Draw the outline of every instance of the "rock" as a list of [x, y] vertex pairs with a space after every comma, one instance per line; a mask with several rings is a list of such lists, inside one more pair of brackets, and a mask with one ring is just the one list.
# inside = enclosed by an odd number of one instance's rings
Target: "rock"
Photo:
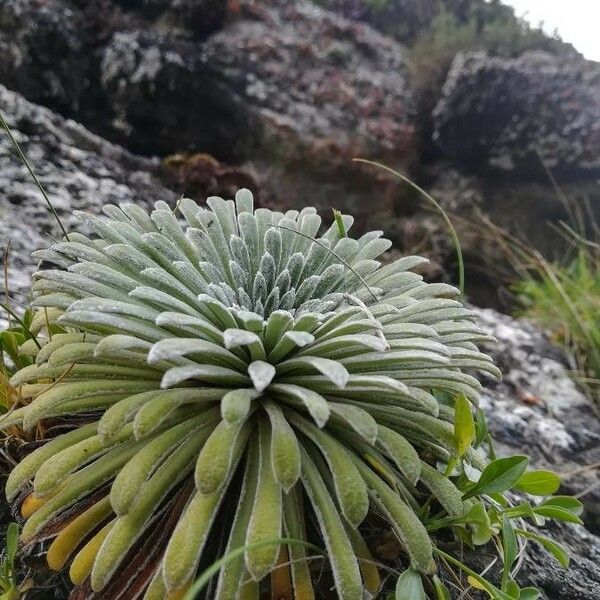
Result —
[[453, 63], [443, 89], [443, 95], [434, 112], [435, 139], [444, 152], [459, 164], [473, 171], [493, 171], [532, 180], [547, 179], [539, 158], [559, 177], [597, 177], [600, 173], [600, 64], [570, 56], [557, 56], [543, 52], [528, 52], [515, 59], [493, 58], [481, 52], [458, 53]]
[[[597, 600], [600, 595], [600, 538], [586, 531], [583, 527], [569, 524], [552, 524], [541, 533], [561, 543], [570, 555], [570, 564], [568, 570], [564, 568], [534, 541], [527, 545], [521, 568], [517, 576], [517, 581], [522, 587], [533, 586], [541, 591], [541, 600]], [[489, 546], [478, 548], [476, 552], [466, 551], [464, 555], [465, 561], [470, 567], [479, 572], [486, 571], [488, 577], [496, 582], [500, 581], [501, 564], [494, 549]], [[453, 580], [452, 576], [445, 575], [450, 585]]]
[[[528, 544], [517, 579], [521, 586], [531, 585], [540, 589], [543, 600], [596, 600], [600, 596], [600, 471], [597, 467], [600, 459], [600, 421], [588, 401], [569, 377], [561, 351], [550, 343], [541, 331], [529, 323], [516, 320], [490, 309], [473, 309], [481, 326], [498, 340], [486, 349], [504, 374], [502, 383], [492, 384], [486, 381], [481, 399], [481, 406], [485, 412], [498, 455], [527, 454], [531, 459], [531, 467], [548, 468], [562, 475], [564, 481], [559, 493], [572, 494], [583, 493], [585, 527], [566, 523], [550, 523], [538, 532], [564, 545], [571, 558], [570, 568], [566, 570], [534, 542]], [[487, 546], [464, 552], [465, 562], [480, 573], [485, 569], [491, 579], [499, 580], [501, 564], [493, 547]]]
[[531, 457], [531, 464], [537, 468], [548, 468], [560, 474], [563, 480], [562, 491], [567, 494], [586, 493], [582, 498], [585, 504], [584, 520], [591, 531], [600, 534], [600, 420], [597, 413], [598, 407], [594, 407], [569, 376], [562, 352], [550, 343], [541, 331], [529, 323], [516, 320], [490, 309], [475, 309], [480, 324], [499, 341], [486, 349], [503, 373], [503, 382], [485, 385], [480, 404], [486, 413], [490, 430], [501, 454], [525, 454]]
[[291, 3], [280, 0], [270, 2], [270, 10], [262, 21], [240, 20], [211, 38], [204, 48], [204, 61], [231, 94], [237, 96], [250, 112], [258, 116], [262, 131], [278, 146], [277, 151], [291, 158], [298, 158], [298, 146], [335, 155], [350, 156], [350, 152], [383, 155], [401, 152], [411, 146], [413, 133], [411, 97], [406, 80], [406, 67], [400, 46], [366, 26], [349, 22], [304, 1]]
[[238, 20], [210, 38], [204, 46], [203, 56], [224, 99], [235, 100], [257, 130], [258, 142], [249, 155], [260, 171], [268, 171], [261, 185], [291, 204], [310, 202], [324, 209], [332, 207], [351, 209], [361, 217], [380, 210], [389, 212], [390, 206], [384, 188], [373, 193], [375, 178], [373, 169], [360, 169], [351, 162], [353, 156], [363, 156], [406, 167], [414, 158], [415, 127], [413, 102], [406, 78], [407, 70], [402, 49], [396, 42], [379, 34], [368, 26], [348, 21], [305, 1], [290, 3], [283, 0], [270, 0], [260, 18]]
[[[135, 156], [91, 133], [82, 126], [70, 120], [66, 120], [47, 109], [31, 103], [0, 85], [0, 109], [39, 178], [67, 230], [75, 226], [75, 218], [70, 214], [75, 210], [98, 212], [103, 204], [129, 201], [148, 207], [157, 199], [175, 203], [176, 195], [158, 183], [153, 173], [158, 166], [158, 161]], [[0, 248], [4, 250], [10, 240], [9, 275], [11, 298], [26, 305], [31, 273], [35, 266], [30, 254], [33, 250], [49, 244], [51, 238], [60, 238], [60, 230], [26, 169], [15, 155], [7, 135], [0, 130]]]
[[[294, 3], [274, 1], [261, 3], [262, 10], [249, 17], [244, 13], [201, 45], [187, 40], [176, 40], [153, 31], [129, 31], [116, 33], [104, 50], [100, 69], [102, 85], [126, 145], [142, 152], [172, 153], [183, 150], [202, 150], [222, 161], [239, 163], [249, 159], [263, 175], [260, 185], [267, 195], [293, 205], [308, 201], [320, 207], [354, 208], [359, 214], [373, 211], [374, 206], [364, 206], [377, 178], [373, 169], [357, 168], [350, 159], [363, 155], [390, 163], [408, 165], [414, 157], [414, 130], [412, 100], [406, 81], [406, 68], [400, 45], [369, 28], [340, 18], [305, 1]], [[390, 210], [383, 192], [376, 208]]]
[[170, 29], [172, 33], [176, 33], [196, 39], [203, 39], [223, 26], [230, 9], [228, 0], [115, 0], [116, 4], [120, 5], [126, 10], [134, 9], [147, 18], [158, 20], [160, 27]]
[[[323, 209], [337, 208], [354, 211], [363, 227], [376, 212], [391, 215], [394, 207], [389, 176], [352, 162], [353, 156], [369, 157], [407, 170], [416, 159], [415, 109], [407, 78], [408, 71], [402, 46], [366, 25], [351, 21], [319, 8], [307, 0], [291, 3], [284, 0], [243, 1], [230, 3], [189, 0], [167, 3], [157, 0], [148, 3], [135, 0], [45, 1], [42, 12], [55, 27], [54, 36], [66, 39], [57, 58], [53, 46], [26, 35], [11, 36], [17, 12], [19, 28], [30, 31], [29, 14], [35, 14], [40, 0], [9, 0], [21, 11], [2, 9], [11, 19], [0, 20], [0, 35], [10, 42], [11, 53], [33, 61], [19, 80], [18, 61], [5, 59], [11, 69], [0, 69], [0, 81], [79, 120], [91, 130], [140, 154], [208, 153], [224, 164], [252, 167], [263, 174], [259, 184], [267, 202], [280, 201], [292, 206], [309, 202]], [[58, 88], [46, 92], [42, 77], [34, 76], [49, 60], [56, 61]], [[197, 23], [200, 14], [207, 22]]]
[[[112, 126], [118, 141], [139, 152], [165, 154], [200, 148], [219, 156], [225, 154], [229, 157], [236, 154], [235, 141], [242, 132], [242, 122], [225, 97], [220, 97], [201, 60], [200, 49], [196, 44], [185, 41], [174, 41], [149, 31], [134, 30], [115, 33], [102, 50], [99, 84], [104, 93], [113, 115]], [[246, 138], [252, 131], [245, 131]]]
[[81, 35], [81, 15], [59, 0], [5, 0], [0, 5], [0, 82], [18, 91], [33, 101], [50, 104], [56, 109], [68, 112], [77, 112], [87, 88], [86, 75], [88, 67], [88, 58]]

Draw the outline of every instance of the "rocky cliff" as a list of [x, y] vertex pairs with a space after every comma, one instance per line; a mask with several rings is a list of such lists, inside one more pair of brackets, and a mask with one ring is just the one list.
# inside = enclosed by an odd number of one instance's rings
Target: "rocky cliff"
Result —
[[[439, 191], [442, 202], [469, 223], [479, 219], [472, 203], [464, 202], [465, 195], [481, 199], [476, 208], [513, 233], [532, 232], [530, 241], [548, 252], [562, 246], [560, 237], [544, 224], [568, 217], [563, 203], [548, 179], [549, 168], [570, 197], [600, 205], [599, 116], [600, 67], [580, 57], [570, 46], [521, 25], [507, 7], [478, 0], [437, 2], [342, 0], [235, 0], [179, 0], [175, 2], [120, 0], [7, 0], [0, 5], [0, 83], [87, 126], [92, 131], [140, 155], [167, 157], [159, 174], [176, 192], [201, 195], [251, 181], [262, 204], [293, 205], [309, 202], [327, 210], [331, 207], [352, 210], [362, 227], [385, 224], [399, 247], [427, 252], [441, 264], [452, 270], [452, 252], [436, 241], [436, 227], [423, 227], [422, 200], [381, 172], [352, 163], [352, 157], [363, 156], [396, 167], [429, 189]], [[470, 277], [489, 285], [489, 264], [499, 260], [498, 250], [487, 240], [462, 230], [466, 257], [477, 265]], [[497, 304], [497, 298], [478, 296], [472, 287], [477, 300]], [[440, 82], [424, 84], [432, 71]], [[448, 172], [455, 172], [454, 185], [448, 188]]]

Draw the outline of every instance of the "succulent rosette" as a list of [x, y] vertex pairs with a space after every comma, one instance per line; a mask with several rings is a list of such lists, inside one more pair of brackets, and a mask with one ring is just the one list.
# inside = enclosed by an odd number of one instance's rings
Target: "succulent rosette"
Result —
[[[495, 365], [475, 345], [486, 339], [453, 286], [426, 282], [413, 270], [426, 260], [412, 255], [384, 265], [378, 259], [391, 245], [378, 230], [356, 239], [346, 236], [354, 219], [344, 214], [322, 233], [322, 221], [313, 207], [285, 213], [254, 207], [251, 192], [240, 189], [234, 201], [211, 197], [205, 207], [183, 198], [174, 210], [161, 201], [150, 214], [134, 204], [105, 205], [103, 217], [81, 214], [90, 236], [76, 233], [36, 254], [45, 267], [34, 274], [33, 305], [38, 309], [31, 328], [37, 336], [20, 347], [34, 361], [11, 378], [22, 404], [0, 422], [0, 427], [19, 426], [26, 430], [61, 424], [10, 473], [6, 488], [8, 499], [18, 504], [25, 521], [21, 538], [25, 546], [42, 542], [50, 568], [70, 570], [74, 598], [182, 598], [201, 568], [238, 547], [249, 548], [221, 568], [209, 595], [216, 600], [258, 598], [259, 582], [285, 562], [294, 599], [315, 598], [307, 547], [268, 542], [282, 537], [308, 541], [324, 549], [339, 599], [362, 600], [365, 591], [376, 595], [381, 583], [360, 527], [374, 512], [388, 523], [400, 542], [403, 555], [414, 571], [427, 574], [435, 569], [431, 538], [419, 516], [426, 502], [450, 517], [461, 517], [470, 503], [436, 464], [449, 462], [457, 451], [453, 423], [456, 397], [476, 402], [481, 386], [473, 371], [499, 375]], [[470, 447], [463, 460], [481, 469], [483, 459]]]

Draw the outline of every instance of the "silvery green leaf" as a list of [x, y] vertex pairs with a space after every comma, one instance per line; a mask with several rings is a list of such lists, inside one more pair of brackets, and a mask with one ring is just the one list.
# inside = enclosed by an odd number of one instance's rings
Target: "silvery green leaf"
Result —
[[262, 316], [264, 316], [264, 306], [263, 301], [260, 299], [254, 303], [253, 310], [258, 314]]
[[256, 220], [253, 214], [245, 212], [238, 215], [238, 220], [240, 235], [248, 252], [250, 264], [250, 268], [254, 270], [258, 267], [259, 255], [259, 249], [258, 228]]
[[191, 307], [188, 303], [180, 300], [169, 293], [149, 286], [138, 286], [129, 293], [129, 297], [139, 300], [145, 304], [149, 304], [160, 311], [173, 311], [195, 315], [199, 312], [196, 309]]
[[280, 294], [285, 294], [289, 290], [291, 282], [290, 271], [286, 268], [278, 275], [274, 285], [280, 289]]
[[251, 363], [248, 367], [248, 373], [256, 391], [260, 393], [264, 391], [271, 383], [276, 373], [275, 367], [271, 364], [260, 360]]
[[423, 573], [430, 573], [435, 570], [435, 562], [433, 561], [431, 541], [426, 529], [413, 511], [400, 497], [397, 493], [393, 490], [373, 471], [362, 461], [354, 459], [357, 467], [372, 490], [373, 497], [389, 517], [399, 538], [408, 552], [412, 567]]
[[282, 487], [277, 481], [271, 465], [272, 456], [271, 451], [271, 433], [269, 423], [264, 419], [259, 419], [259, 460], [258, 483], [256, 489], [252, 513], [249, 522], [245, 541], [247, 546], [255, 546], [246, 552], [246, 565], [251, 576], [258, 581], [271, 571], [276, 564], [279, 553], [278, 545], [258, 546], [264, 540], [275, 540], [281, 536], [282, 524]]
[[311, 298], [319, 282], [320, 278], [318, 275], [312, 275], [303, 281], [299, 287], [296, 292], [296, 298], [295, 302], [298, 307], [300, 305]]
[[306, 312], [301, 315], [296, 317], [293, 328], [294, 332], [305, 332], [312, 333], [315, 329], [321, 322], [324, 317], [321, 313], [315, 312]]
[[[357, 254], [353, 258], [354, 263], [367, 259], [375, 259], [389, 249], [392, 245], [391, 241], [384, 238], [378, 238], [369, 241], [363, 245]], [[362, 242], [359, 239], [359, 244]]]
[[284, 268], [287, 264], [292, 253], [295, 240], [297, 236], [294, 232], [297, 228], [296, 221], [286, 214], [283, 219], [279, 222], [277, 226], [282, 236], [282, 248], [281, 253], [280, 268]]
[[353, 527], [358, 527], [366, 517], [369, 505], [369, 499], [366, 485], [360, 473], [354, 464], [347, 449], [332, 436], [298, 415], [290, 412], [287, 417], [293, 425], [298, 428], [315, 443], [325, 458], [329, 467], [342, 514]]
[[290, 275], [291, 282], [291, 286], [294, 290], [298, 285], [301, 277], [305, 262], [304, 258], [302, 254], [297, 252], [297, 253], [292, 254], [287, 263], [286, 267]]
[[[41, 364], [47, 361], [52, 353], [63, 346], [68, 344], [82, 342], [89, 338], [85, 333], [81, 333], [66, 333], [54, 335], [37, 353], [35, 360], [36, 364]], [[91, 338], [96, 340], [99, 338]], [[37, 351], [37, 346], [34, 345]]]
[[[351, 357], [356, 354], [356, 347], [374, 350], [378, 352], [377, 357], [385, 356], [388, 353], [382, 353], [386, 348], [386, 342], [379, 337], [374, 335], [355, 334], [353, 335], [346, 335], [334, 337], [326, 340], [318, 340], [310, 346], [310, 353], [314, 355], [323, 356], [331, 356], [334, 352], [342, 353]], [[369, 357], [372, 361], [371, 354], [367, 354], [365, 358]]]
[[280, 406], [266, 398], [262, 403], [269, 417], [271, 428], [271, 464], [276, 478], [287, 494], [300, 476], [300, 470], [301, 462], [299, 444], [295, 433], [289, 424]]
[[358, 564], [337, 509], [316, 467], [307, 453], [302, 451], [302, 482], [315, 512], [325, 543], [332, 567], [337, 592], [342, 600], [362, 600], [363, 596], [362, 582]]
[[208, 198], [206, 202], [216, 216], [225, 239], [229, 239], [230, 235], [237, 233], [237, 219], [236, 210], [234, 202], [230, 200], [227, 201], [217, 196], [213, 196]]
[[235, 312], [235, 318], [243, 328], [260, 336], [262, 332], [264, 324], [264, 320], [262, 316], [251, 311], [245, 310]]
[[281, 310], [285, 310], [287, 311], [291, 310], [294, 306], [295, 302], [295, 289], [290, 289], [282, 296], [280, 300], [279, 307]]
[[[225, 556], [237, 548], [244, 546], [246, 533], [252, 512], [258, 478], [259, 457], [258, 452], [258, 444], [251, 444], [246, 464], [239, 501], [233, 521], [229, 538], [224, 554]], [[240, 556], [229, 561], [220, 569], [215, 596], [215, 600], [237, 600], [244, 576], [244, 557]]]
[[34, 535], [54, 516], [59, 512], [70, 506], [89, 493], [93, 489], [111, 479], [115, 474], [135, 453], [141, 449], [141, 442], [130, 444], [124, 444], [112, 450], [92, 463], [73, 474], [69, 479], [68, 485], [63, 486], [58, 493], [54, 495], [27, 520], [21, 532], [21, 538], [24, 542]]
[[247, 273], [240, 265], [240, 264], [234, 261], [229, 261], [230, 268], [234, 281], [236, 288], [241, 288], [245, 289], [248, 284], [248, 278]]
[[236, 328], [237, 324], [231, 312], [227, 307], [217, 300], [206, 294], [200, 294], [198, 297], [204, 308], [203, 316], [208, 317], [214, 325], [226, 328]]
[[275, 275], [276, 265], [273, 256], [267, 252], [268, 253], [263, 254], [260, 261], [259, 270], [263, 277], [266, 285], [266, 289], [269, 290], [272, 288], [275, 279]]
[[432, 493], [452, 518], [464, 515], [465, 509], [462, 498], [462, 494], [449, 478], [445, 476], [434, 468], [422, 461], [420, 478], [423, 483]]
[[246, 421], [242, 420], [231, 423], [222, 419], [210, 433], [198, 456], [195, 469], [195, 480], [197, 489], [204, 494], [210, 494], [220, 489], [232, 474], [232, 470], [239, 456], [244, 449], [249, 435], [253, 426]]
[[290, 384], [283, 384], [277, 383], [270, 386], [270, 392], [277, 395], [281, 395], [284, 400], [288, 401], [297, 406], [303, 406], [309, 413], [319, 428], [323, 428], [330, 416], [330, 409], [329, 404], [323, 397], [311, 390]]
[[243, 212], [247, 212], [252, 213], [254, 208], [253, 196], [250, 190], [243, 188], [236, 192], [235, 197], [235, 201], [236, 207], [238, 214]]
[[185, 365], [187, 366], [174, 367], [165, 372], [161, 381], [161, 388], [166, 389], [188, 380], [197, 380], [218, 385], [232, 386], [244, 385], [249, 383], [247, 376], [234, 370], [223, 367], [212, 365]]
[[19, 490], [28, 480], [32, 478], [40, 467], [55, 454], [95, 435], [97, 427], [97, 423], [90, 423], [53, 438], [45, 444], [37, 448], [29, 454], [19, 463], [15, 466], [7, 478], [5, 491], [8, 501], [12, 501]]
[[[34, 491], [39, 498], [52, 492], [64, 481], [69, 474], [107, 451], [98, 435], [88, 438], [61, 450], [45, 461], [37, 470], [34, 480]], [[125, 442], [130, 441], [133, 437], [133, 427], [129, 425], [122, 429], [113, 441], [113, 447]]]
[[150, 478], [144, 487], [144, 491], [139, 500], [126, 514], [118, 517], [114, 525], [99, 550], [96, 556], [91, 576], [91, 583], [92, 589], [97, 590], [103, 589], [126, 555], [129, 550], [144, 531], [144, 526], [151, 518], [156, 508], [172, 488], [190, 472], [192, 461], [192, 457], [196, 454], [201, 443], [201, 437], [190, 436], [172, 453]]
[[264, 314], [268, 315], [279, 306], [280, 296], [280, 292], [278, 287], [274, 287], [271, 291], [265, 302]]
[[206, 261], [199, 261], [198, 266], [199, 270], [203, 277], [206, 281], [212, 283], [222, 281], [226, 278], [218, 263], [214, 263]]
[[71, 382], [55, 384], [38, 394], [34, 401], [27, 405], [24, 416], [24, 427], [29, 430], [34, 426], [54, 408], [69, 401], [83, 399], [90, 399], [104, 396], [115, 400], [125, 395], [146, 391], [155, 387], [156, 383], [151, 380], [131, 380], [85, 379], [80, 381], [75, 380]]
[[267, 283], [263, 274], [259, 271], [255, 276], [252, 288], [252, 297], [255, 302], [259, 300], [263, 301], [266, 299], [267, 289]]
[[356, 433], [368, 443], [372, 445], [374, 444], [378, 436], [379, 427], [375, 419], [367, 412], [357, 407], [345, 403], [329, 402], [329, 406], [333, 417], [337, 417], [336, 419], [351, 427]]
[[272, 362], [279, 362], [288, 354], [293, 350], [297, 348], [302, 348], [311, 344], [314, 340], [314, 336], [308, 332], [300, 331], [287, 331], [277, 343], [269, 355], [269, 360]]
[[[170, 292], [173, 296], [193, 307], [197, 305], [197, 292], [195, 292], [169, 272], [159, 268], [147, 268], [142, 271], [141, 275], [154, 283], [164, 291]], [[177, 261], [179, 265], [183, 261]]]
[[261, 395], [256, 389], [246, 388], [241, 389], [233, 390], [226, 393], [221, 400], [221, 414], [223, 419], [231, 423], [239, 422], [247, 417], [251, 407], [252, 401]]
[[239, 236], [232, 235], [229, 242], [232, 255], [234, 259], [247, 274], [251, 270], [250, 258], [248, 248], [245, 243]]
[[137, 229], [140, 231], [151, 231], [155, 229], [155, 227], [151, 219], [148, 215], [146, 211], [136, 204], [129, 202], [119, 203], [119, 207], [124, 214], [127, 215], [133, 224], [137, 224]]
[[265, 250], [274, 260], [275, 271], [279, 271], [282, 249], [282, 237], [279, 229], [272, 227], [266, 231], [265, 238]]
[[284, 333], [292, 327], [293, 323], [293, 317], [288, 311], [278, 310], [270, 314], [267, 321], [264, 336], [264, 344], [266, 352], [271, 352], [281, 338]]
[[192, 291], [197, 296], [198, 294], [207, 293], [208, 289], [207, 282], [198, 268], [189, 262], [181, 261], [174, 261], [172, 264], [172, 270], [173, 274], [179, 281], [184, 282], [188, 289]]
[[222, 332], [210, 322], [204, 318], [187, 314], [175, 312], [166, 311], [159, 314], [156, 318], [155, 322], [157, 326], [167, 328], [174, 327], [184, 331], [196, 334], [198, 337], [215, 342], [222, 342]]
[[347, 269], [344, 266], [339, 264], [332, 264], [324, 270], [321, 275], [318, 283], [314, 291], [314, 296], [320, 298], [324, 296], [331, 291]]
[[301, 356], [289, 359], [282, 362], [277, 365], [277, 372], [283, 374], [290, 372], [298, 371], [301, 373], [310, 372], [316, 370], [328, 378], [339, 388], [345, 388], [349, 375], [347, 370], [338, 362], [323, 358], [310, 356]]
[[312, 240], [316, 237], [318, 231], [321, 224], [321, 217], [314, 212], [308, 212], [309, 208], [313, 211], [312, 207], [305, 207], [301, 212], [299, 218], [300, 231], [303, 235], [294, 234], [296, 239], [294, 243], [293, 252], [299, 252], [306, 255], [309, 250], [314, 243]]
[[411, 484], [416, 485], [419, 479], [421, 472], [421, 463], [418, 454], [412, 445], [401, 435], [392, 429], [380, 425], [378, 437], [380, 445], [388, 456], [393, 460], [399, 470], [408, 480]]
[[168, 429], [147, 443], [143, 451], [136, 454], [122, 468], [117, 475], [111, 487], [110, 496], [111, 505], [117, 515], [124, 515], [129, 511], [134, 503], [139, 497], [144, 485], [157, 466], [179, 445], [191, 434], [207, 438], [210, 430], [207, 428], [199, 429], [204, 420], [202, 416], [184, 421]]
[[192, 355], [191, 359], [197, 362], [209, 364], [218, 364], [240, 370], [245, 370], [245, 363], [232, 353], [218, 344], [204, 340], [195, 338], [168, 338], [159, 341], [153, 345], [148, 355], [148, 362], [151, 364], [188, 355]]
[[169, 208], [154, 210], [151, 215], [152, 220], [161, 234], [171, 240], [187, 257], [190, 261], [197, 262], [200, 257], [196, 247], [187, 239], [172, 211]]

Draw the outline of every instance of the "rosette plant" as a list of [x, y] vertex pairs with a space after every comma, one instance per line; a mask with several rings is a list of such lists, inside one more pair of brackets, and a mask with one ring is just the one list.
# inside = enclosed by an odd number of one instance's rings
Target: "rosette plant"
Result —
[[10, 379], [21, 403], [0, 421], [0, 426], [42, 431], [42, 442], [11, 471], [5, 491], [25, 519], [20, 541], [26, 549], [41, 544], [51, 569], [68, 569], [75, 587], [71, 598], [182, 599], [202, 567], [241, 547], [246, 550], [223, 564], [208, 597], [217, 599], [256, 598], [268, 582], [299, 600], [316, 598], [307, 547], [293, 540], [322, 547], [340, 600], [362, 600], [365, 593], [377, 594], [382, 583], [360, 526], [369, 518], [387, 523], [400, 542], [402, 560], [412, 574], [433, 574], [435, 567], [433, 542], [424, 521], [433, 511], [441, 524], [459, 520], [479, 503], [477, 496], [457, 487], [456, 468], [482, 471], [486, 462], [472, 444], [473, 436], [457, 437], [455, 416], [477, 400], [481, 385], [472, 373], [479, 370], [498, 377], [498, 370], [475, 344], [487, 339], [451, 285], [425, 282], [413, 269], [426, 260], [411, 255], [384, 265], [378, 260], [391, 243], [375, 231], [356, 239], [347, 236], [353, 218], [341, 215], [322, 233], [322, 221], [313, 208], [283, 213], [254, 207], [251, 192], [241, 189], [233, 202], [209, 197], [206, 208], [183, 198], [174, 211], [161, 201], [150, 214], [134, 204], [104, 206], [104, 217], [80, 214], [89, 236], [75, 233], [36, 254], [44, 266], [34, 275], [32, 337], [21, 345], [20, 352], [32, 360]]

